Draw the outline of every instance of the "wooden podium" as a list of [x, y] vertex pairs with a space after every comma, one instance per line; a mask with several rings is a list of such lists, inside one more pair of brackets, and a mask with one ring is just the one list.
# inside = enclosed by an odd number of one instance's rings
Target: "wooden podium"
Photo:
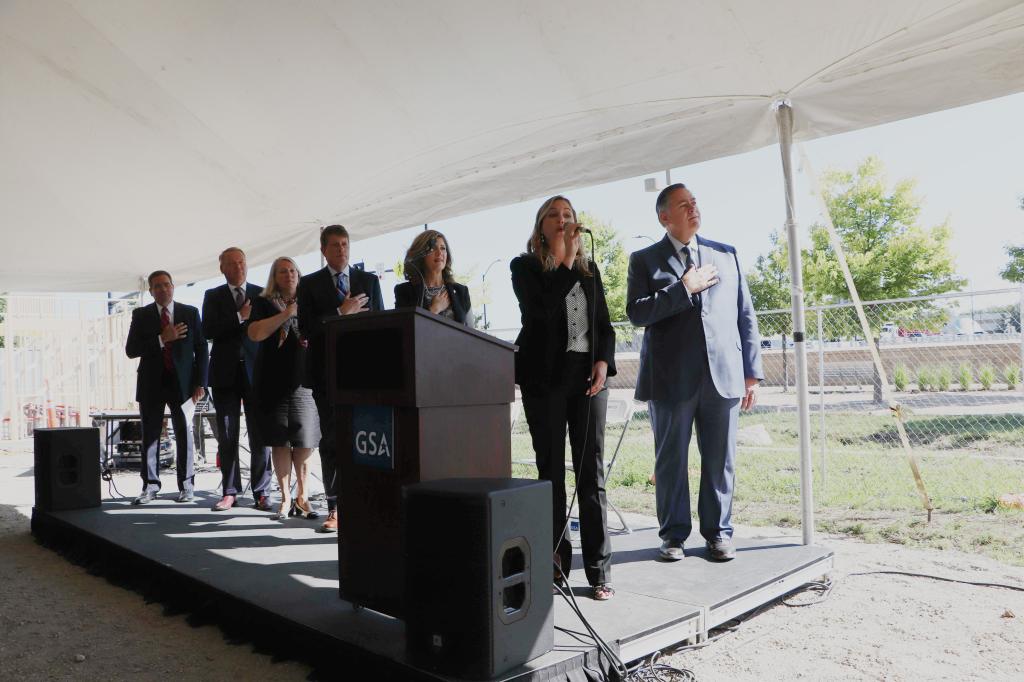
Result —
[[[422, 481], [465, 477], [508, 478], [511, 473], [510, 403], [514, 400], [514, 345], [440, 317], [417, 307], [339, 317], [327, 322], [328, 378], [336, 423], [340, 595], [345, 600], [390, 615], [404, 617], [404, 558], [401, 534], [402, 486]], [[445, 589], [438, 584], [423, 589]]]

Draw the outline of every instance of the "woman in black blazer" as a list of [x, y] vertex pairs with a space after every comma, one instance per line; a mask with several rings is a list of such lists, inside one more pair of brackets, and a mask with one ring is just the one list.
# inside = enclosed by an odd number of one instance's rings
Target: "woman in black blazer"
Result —
[[606, 600], [614, 594], [610, 584], [611, 547], [606, 524], [606, 499], [603, 460], [604, 432], [607, 403], [606, 378], [615, 374], [614, 354], [615, 340], [598, 268], [581, 247], [579, 225], [575, 211], [566, 197], [556, 196], [545, 201], [538, 212], [526, 252], [511, 262], [513, 288], [520, 304], [522, 324], [515, 361], [516, 381], [520, 386], [540, 479], [552, 481], [556, 580], [567, 578], [571, 564], [572, 548], [566, 536], [566, 503], [564, 453], [565, 433], [568, 428], [579, 501], [583, 565], [595, 599]]
[[436, 230], [427, 230], [418, 234], [407, 251], [405, 263], [405, 277], [408, 281], [395, 285], [395, 308], [421, 306], [434, 313], [471, 327], [475, 327], [468, 288], [454, 281], [452, 273], [452, 255], [445, 236]]

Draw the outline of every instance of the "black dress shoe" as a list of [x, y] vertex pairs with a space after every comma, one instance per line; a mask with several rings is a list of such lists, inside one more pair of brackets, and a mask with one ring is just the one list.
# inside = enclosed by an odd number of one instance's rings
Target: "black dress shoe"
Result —
[[734, 559], [736, 555], [736, 551], [730, 538], [721, 538], [713, 541], [708, 541], [706, 545], [709, 552], [710, 560], [722, 562]]
[[665, 540], [662, 544], [658, 551], [659, 557], [662, 561], [677, 561], [684, 558], [683, 542], [676, 540]]

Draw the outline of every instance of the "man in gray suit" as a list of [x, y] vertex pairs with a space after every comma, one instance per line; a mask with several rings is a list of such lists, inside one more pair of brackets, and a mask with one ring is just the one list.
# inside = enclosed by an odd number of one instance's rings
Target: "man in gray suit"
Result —
[[694, 422], [701, 459], [701, 477], [698, 506], [701, 535], [705, 538], [710, 558], [722, 562], [735, 558], [731, 520], [736, 434], [739, 409], [749, 410], [756, 401], [756, 385], [763, 378], [758, 327], [750, 296], [734, 247], [696, 236], [701, 224], [696, 199], [683, 184], [673, 184], [660, 193], [656, 206], [658, 216], [667, 233], [662, 240], [630, 256], [626, 312], [633, 325], [645, 327], [635, 399], [648, 402], [655, 442], [656, 504], [662, 542], [658, 555], [669, 562], [683, 558], [683, 544], [692, 529], [687, 471], [687, 456]]

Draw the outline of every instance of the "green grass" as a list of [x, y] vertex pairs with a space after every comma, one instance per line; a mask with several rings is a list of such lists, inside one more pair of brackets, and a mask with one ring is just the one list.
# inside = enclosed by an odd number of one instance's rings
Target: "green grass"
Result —
[[[905, 423], [934, 510], [932, 523], [925, 523], [924, 507], [891, 417], [860, 414], [829, 415], [823, 479], [820, 436], [815, 432], [812, 448], [816, 525], [820, 531], [846, 534], [874, 542], [886, 542], [942, 549], [955, 548], [983, 554], [1024, 566], [1024, 512], [998, 508], [996, 498], [1003, 493], [1024, 491], [1024, 426], [1012, 415], [910, 416]], [[740, 524], [796, 527], [800, 522], [800, 482], [797, 421], [794, 414], [764, 412], [741, 416], [740, 428], [763, 423], [773, 440], [770, 448], [739, 447], [733, 520]], [[654, 515], [654, 487], [648, 483], [654, 464], [653, 436], [643, 413], [630, 424], [607, 487], [610, 499], [622, 510]], [[534, 455], [524, 421], [513, 435], [513, 459], [532, 461]], [[688, 467], [692, 501], [696, 499], [700, 473], [699, 457], [694, 443], [689, 454]], [[606, 434], [607, 459], [612, 455], [622, 427], [612, 424]], [[537, 470], [530, 464], [514, 464], [512, 475], [533, 478]], [[573, 485], [572, 472], [567, 473], [567, 485]]]

